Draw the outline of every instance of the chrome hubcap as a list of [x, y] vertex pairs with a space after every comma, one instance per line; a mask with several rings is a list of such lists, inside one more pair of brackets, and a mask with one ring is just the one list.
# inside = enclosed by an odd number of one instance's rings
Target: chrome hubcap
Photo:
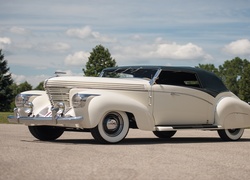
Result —
[[239, 133], [240, 129], [229, 129], [228, 132], [233, 135], [237, 135]]
[[117, 113], [113, 112], [109, 114], [104, 118], [103, 123], [103, 128], [105, 133], [109, 136], [114, 137], [121, 133], [122, 130], [124, 125], [123, 122], [123, 121], [122, 117]]
[[117, 128], [118, 124], [116, 120], [114, 119], [108, 119], [107, 124], [107, 129], [109, 130], [113, 130]]

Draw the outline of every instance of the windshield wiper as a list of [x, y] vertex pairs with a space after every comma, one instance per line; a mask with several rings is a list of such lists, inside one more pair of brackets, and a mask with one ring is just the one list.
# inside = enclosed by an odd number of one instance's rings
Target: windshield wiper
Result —
[[134, 73], [143, 68], [141, 67], [140, 67], [132, 71], [130, 72], [133, 73]]

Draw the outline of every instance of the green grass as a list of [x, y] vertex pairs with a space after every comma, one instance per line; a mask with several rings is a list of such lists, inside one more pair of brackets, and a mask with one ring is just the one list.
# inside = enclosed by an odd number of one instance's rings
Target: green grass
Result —
[[3, 124], [9, 123], [7, 119], [7, 118], [9, 115], [13, 115], [13, 112], [0, 112], [0, 124], [3, 123], [5, 123]]

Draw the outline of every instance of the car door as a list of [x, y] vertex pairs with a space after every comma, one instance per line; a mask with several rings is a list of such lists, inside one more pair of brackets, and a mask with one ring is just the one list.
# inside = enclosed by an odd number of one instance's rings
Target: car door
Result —
[[155, 125], [185, 125], [214, 124], [214, 115], [213, 102], [214, 98], [210, 95], [202, 90], [199, 86], [197, 78], [195, 74], [175, 72], [169, 72], [171, 73], [166, 73], [171, 80], [157, 81], [160, 82], [152, 86], [153, 100], [153, 115], [155, 119]]

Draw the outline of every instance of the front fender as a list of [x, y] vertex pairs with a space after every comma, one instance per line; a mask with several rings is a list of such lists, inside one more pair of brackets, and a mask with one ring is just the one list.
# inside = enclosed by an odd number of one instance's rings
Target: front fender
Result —
[[99, 96], [93, 97], [88, 100], [84, 108], [84, 116], [85, 118], [87, 114], [88, 124], [89, 122], [88, 126], [91, 128], [95, 127], [108, 112], [113, 111], [119, 111], [128, 112], [132, 113], [135, 117], [138, 128], [144, 130], [153, 130], [154, 126], [154, 121], [152, 116], [149, 111], [147, 106], [127, 96], [115, 93], [104, 93], [106, 94], [102, 94]]
[[223, 129], [244, 128], [250, 127], [250, 106], [246, 103], [237, 98], [233, 97], [223, 97], [218, 103], [216, 107], [215, 119], [217, 124], [222, 126]]
[[23, 94], [28, 95], [32, 95], [29, 100], [29, 101], [33, 103], [33, 114], [36, 115], [40, 113], [46, 114], [48, 111], [49, 106], [50, 108], [50, 103], [47, 93], [45, 91], [35, 90], [30, 90], [32, 91], [27, 91], [20, 93]]

